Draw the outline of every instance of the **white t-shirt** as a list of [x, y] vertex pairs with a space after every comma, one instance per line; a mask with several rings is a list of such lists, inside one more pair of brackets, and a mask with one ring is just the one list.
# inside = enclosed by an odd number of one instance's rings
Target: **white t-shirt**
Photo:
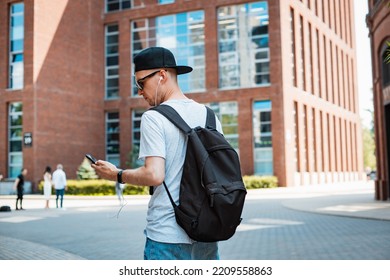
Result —
[[55, 189], [61, 190], [59, 189], [64, 189], [66, 185], [67, 181], [66, 180], [66, 176], [65, 172], [61, 169], [57, 169], [53, 172], [52, 179]]
[[[165, 182], [174, 200], [178, 205], [179, 197], [180, 184], [186, 151], [186, 137], [178, 128], [162, 115], [156, 111], [151, 110], [144, 113], [141, 120], [141, 134], [139, 158], [144, 160], [146, 157], [153, 156], [161, 157], [165, 159]], [[159, 242], [170, 243], [192, 243], [192, 241], [181, 227], [176, 222], [173, 208], [163, 184], [155, 188], [154, 193], [149, 202], [147, 216], [147, 225], [145, 231], [146, 236], [152, 240]], [[198, 126], [205, 127], [207, 112], [205, 106], [189, 99], [181, 99], [179, 100], [170, 100], [163, 103], [172, 107], [177, 111], [188, 125], [193, 128]], [[222, 133], [222, 128], [217, 116], [216, 121], [217, 130]]]

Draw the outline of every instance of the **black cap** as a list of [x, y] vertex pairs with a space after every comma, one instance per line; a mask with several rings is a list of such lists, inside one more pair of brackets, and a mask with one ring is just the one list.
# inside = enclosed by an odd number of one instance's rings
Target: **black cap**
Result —
[[176, 62], [174, 56], [170, 50], [160, 47], [151, 47], [143, 50], [135, 56], [133, 60], [135, 67], [135, 72], [143, 70], [155, 69], [160, 68], [175, 68], [178, 75], [183, 74], [191, 72], [194, 68], [187, 66], [180, 66], [176, 65]]

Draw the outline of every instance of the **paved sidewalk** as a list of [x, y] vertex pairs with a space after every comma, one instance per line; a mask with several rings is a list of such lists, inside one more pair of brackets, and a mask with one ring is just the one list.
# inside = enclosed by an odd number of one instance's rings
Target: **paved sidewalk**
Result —
[[28, 241], [12, 238], [4, 236], [0, 236], [0, 260], [4, 259], [11, 260], [83, 260], [84, 258], [59, 249]]
[[[118, 206], [119, 202], [117, 196], [81, 196], [67, 195], [65, 194], [63, 202], [63, 206], [66, 210], [68, 208], [91, 207]], [[29, 195], [24, 195], [23, 204], [23, 208], [27, 210], [32, 209], [44, 209], [46, 201], [42, 195], [32, 194]], [[0, 206], [7, 205], [11, 207], [12, 211], [16, 211], [15, 210], [16, 195], [0, 195]], [[143, 204], [147, 204], [149, 200], [150, 196], [146, 195], [136, 195], [132, 196], [125, 196], [126, 201], [130, 201], [134, 205]], [[56, 208], [55, 195], [52, 195], [50, 200], [49, 205], [51, 209]]]
[[390, 200], [386, 201], [377, 201], [374, 197], [374, 181], [364, 181], [353, 183], [343, 183], [331, 185], [306, 186], [259, 190], [249, 190], [247, 199], [264, 199], [269, 198], [282, 200], [282, 205], [290, 209], [321, 214], [335, 215], [348, 217], [363, 218], [379, 220], [390, 220]]
[[[360, 218], [390, 221], [390, 201], [376, 201], [374, 198], [374, 185], [372, 181], [369, 182], [363, 182], [339, 184], [324, 186], [314, 186], [294, 187], [271, 189], [248, 190], [247, 200], [270, 199], [279, 201], [284, 207], [295, 210], [315, 213], [319, 214], [336, 215]], [[0, 259], [48, 259], [52, 260], [61, 259], [67, 259], [78, 260], [84, 258], [58, 249], [35, 243], [4, 236], [0, 236]], [[116, 196], [94, 197], [85, 197], [65, 195], [64, 202], [65, 209], [78, 208], [90, 208], [119, 206], [119, 202]], [[23, 207], [27, 209], [25, 213], [29, 213], [29, 210], [38, 211], [44, 213], [53, 213], [44, 209], [45, 202], [42, 195], [25, 195], [23, 203]], [[11, 213], [0, 213], [0, 220], [5, 219], [9, 216], [15, 216], [15, 196], [0, 196], [0, 205], [9, 205], [13, 209]], [[146, 205], [149, 200], [150, 196], [126, 196], [127, 203], [133, 205]], [[51, 208], [55, 208], [55, 197], [53, 196], [50, 204]]]

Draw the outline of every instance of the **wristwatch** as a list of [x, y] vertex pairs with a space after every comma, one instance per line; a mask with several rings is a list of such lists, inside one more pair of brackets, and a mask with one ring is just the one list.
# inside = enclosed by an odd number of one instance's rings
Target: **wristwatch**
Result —
[[123, 179], [122, 181], [122, 176], [123, 170], [120, 170], [117, 174], [117, 181], [122, 184], [124, 184]]

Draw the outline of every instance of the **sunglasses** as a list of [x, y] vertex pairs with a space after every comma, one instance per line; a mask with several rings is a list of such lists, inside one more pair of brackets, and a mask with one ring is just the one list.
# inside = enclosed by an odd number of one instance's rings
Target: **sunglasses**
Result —
[[153, 72], [138, 80], [135, 79], [135, 84], [138, 89], [139, 90], [143, 90], [145, 81], [149, 78], [153, 76], [157, 73], [161, 71], [162, 70], [158, 70], [154, 72]]

